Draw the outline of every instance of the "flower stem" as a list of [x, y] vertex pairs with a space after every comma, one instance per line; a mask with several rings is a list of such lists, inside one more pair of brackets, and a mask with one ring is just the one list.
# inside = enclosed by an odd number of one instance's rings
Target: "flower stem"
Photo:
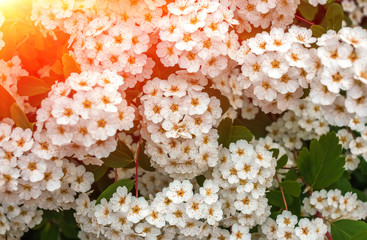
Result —
[[116, 182], [118, 178], [118, 175], [117, 168], [114, 169], [115, 175], [114, 182]]
[[280, 182], [277, 176], [275, 175], [274, 177], [279, 184], [279, 185], [281, 192], [284, 204], [286, 210], [288, 211], [288, 209], [286, 201], [284, 194], [284, 192], [282, 186], [281, 187]]
[[314, 25], [314, 23], [309, 21], [302, 17], [297, 15], [295, 15], [296, 18], [310, 25]]
[[[324, 220], [325, 221], [327, 221], [322, 215], [319, 211], [317, 211], [315, 216], [318, 218], [320, 218]], [[333, 239], [330, 233], [327, 231], [326, 234], [325, 234], [328, 240], [333, 240]]]

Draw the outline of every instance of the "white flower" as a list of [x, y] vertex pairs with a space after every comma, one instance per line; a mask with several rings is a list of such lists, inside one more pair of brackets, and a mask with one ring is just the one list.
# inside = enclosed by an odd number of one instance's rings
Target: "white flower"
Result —
[[32, 137], [32, 130], [30, 129], [29, 128], [24, 130], [18, 127], [16, 127], [12, 132], [10, 136], [11, 142], [12, 146], [13, 144], [14, 151], [14, 155], [20, 156], [22, 153], [27, 151], [31, 149], [33, 145], [34, 141]]
[[61, 179], [64, 175], [61, 168], [54, 163], [52, 162], [46, 162], [46, 170], [44, 173], [43, 183], [44, 183], [46, 189], [51, 192], [61, 187]]
[[123, 187], [118, 187], [109, 202], [113, 211], [116, 212], [120, 211], [125, 212], [130, 208], [131, 197], [131, 193], [128, 193], [127, 189], [124, 185]]
[[135, 223], [139, 222], [141, 220], [146, 217], [149, 213], [149, 208], [148, 203], [143, 197], [135, 198], [137, 197], [132, 197], [129, 209], [128, 210], [127, 220], [132, 222]]
[[82, 215], [86, 216], [89, 210], [90, 210], [91, 204], [90, 199], [86, 193], [83, 193], [79, 195], [79, 196], [76, 200], [76, 209], [75, 207], [76, 212], [78, 215]]
[[283, 214], [278, 215], [276, 219], [276, 223], [277, 223], [280, 229], [285, 228], [294, 228], [297, 223], [297, 216], [294, 215], [289, 211], [284, 210], [282, 213]]
[[235, 208], [240, 211], [244, 214], [249, 214], [256, 210], [258, 207], [259, 202], [254, 198], [252, 196], [245, 192], [241, 192], [243, 193], [238, 193], [236, 199], [237, 199], [234, 203]]
[[283, 28], [272, 28], [269, 34], [270, 35], [264, 35], [264, 39], [266, 42], [266, 48], [269, 52], [270, 51], [287, 52], [291, 47], [292, 40], [289, 33], [285, 33]]
[[190, 218], [193, 218], [198, 220], [205, 217], [207, 209], [207, 205], [205, 204], [201, 195], [196, 193], [196, 194], [185, 203], [186, 213]]
[[60, 97], [54, 104], [52, 108], [52, 116], [57, 119], [56, 120], [57, 124], [66, 125], [74, 125], [78, 122], [79, 118], [79, 117], [76, 112], [77, 111], [73, 109], [74, 103], [73, 105], [73, 100], [67, 97]]
[[218, 196], [217, 192], [219, 191], [219, 187], [217, 183], [215, 181], [206, 179], [203, 184], [203, 187], [200, 187], [199, 192], [200, 190], [200, 194], [205, 202], [205, 203], [209, 204], [209, 205], [214, 203], [217, 202], [218, 198]]
[[83, 165], [79, 165], [74, 171], [75, 171], [73, 175], [72, 174], [70, 182], [71, 184], [71, 188], [76, 191], [79, 192], [87, 192], [91, 187], [91, 185], [94, 181], [94, 177], [93, 173], [89, 172], [86, 172], [86, 170], [84, 166]]
[[236, 224], [235, 223], [232, 227], [231, 231], [231, 235], [229, 236], [229, 240], [250, 240], [251, 238], [251, 233], [250, 235], [248, 227], [243, 226]]
[[161, 204], [154, 204], [153, 205], [154, 201], [151, 206], [151, 211], [146, 217], [147, 222], [159, 228], [161, 228], [165, 226], [166, 224], [164, 211], [165, 211]]
[[222, 220], [223, 216], [223, 213], [222, 206], [221, 202], [217, 201], [211, 205], [207, 207], [207, 214], [205, 214], [207, 220], [209, 225], [214, 225], [221, 220]]
[[111, 224], [112, 220], [111, 217], [112, 211], [111, 207], [107, 201], [106, 199], [102, 199], [100, 203], [101, 204], [96, 205], [94, 215], [96, 218], [96, 219], [99, 224], [106, 225]]
[[21, 170], [21, 175], [24, 180], [28, 180], [32, 182], [37, 182], [43, 179], [44, 178], [44, 174], [46, 170], [46, 165], [45, 161], [37, 157], [33, 154], [27, 154], [29, 155], [24, 155], [19, 158], [18, 166]]
[[235, 143], [231, 143], [229, 147], [230, 153], [231, 151], [231, 156], [235, 162], [239, 161], [248, 160], [254, 153], [254, 147], [245, 140], [239, 140]]
[[279, 53], [269, 52], [263, 56], [262, 68], [265, 73], [270, 77], [278, 79], [284, 74], [286, 73], [289, 67], [289, 66], [283, 55]]
[[165, 220], [171, 225], [175, 225], [179, 227], [184, 227], [186, 224], [188, 217], [185, 212], [185, 208], [183, 203], [179, 203], [181, 204], [171, 204], [167, 212], [166, 211]]
[[188, 180], [185, 180], [181, 182], [177, 180], [175, 180], [169, 184], [169, 187], [167, 193], [166, 191], [166, 196], [170, 199], [176, 204], [181, 203], [185, 201], [187, 201], [193, 197], [193, 194], [192, 190], [193, 186]]
[[316, 229], [315, 227], [310, 220], [306, 218], [301, 218], [298, 223], [298, 227], [295, 228], [295, 233], [301, 240], [316, 239], [317, 237]]
[[198, 114], [202, 114], [208, 109], [208, 105], [210, 101], [210, 99], [207, 93], [203, 92], [191, 91], [189, 91], [187, 96], [184, 101], [188, 108], [188, 114], [193, 115]]
[[3, 145], [1, 144], [9, 140], [10, 139], [11, 131], [11, 126], [5, 123], [0, 123], [0, 147]]

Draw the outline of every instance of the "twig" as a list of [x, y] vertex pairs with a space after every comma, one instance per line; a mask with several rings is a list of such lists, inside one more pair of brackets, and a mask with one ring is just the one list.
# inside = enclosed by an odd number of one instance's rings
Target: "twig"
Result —
[[310, 25], [314, 25], [314, 23], [307, 20], [300, 16], [296, 15], [295, 16], [296, 18]]
[[356, 136], [352, 130], [347, 126], [346, 125], [346, 130], [350, 133], [352, 134], [353, 138], [356, 138]]
[[136, 155], [135, 164], [136, 164], [135, 166], [136, 170], [135, 183], [136, 193], [136, 197], [138, 197], [138, 167], [139, 167], [138, 163], [138, 159], [141, 146], [142, 137], [140, 133], [138, 145], [138, 147]]
[[279, 185], [281, 192], [284, 203], [285, 208], [288, 212], [288, 209], [286, 201], [284, 194], [284, 192], [282, 186], [281, 187], [280, 182], [277, 176], [275, 175], [274, 177], [279, 184]]
[[[322, 215], [319, 211], [317, 211], [315, 216], [324, 220], [325, 221], [327, 221]], [[330, 233], [327, 231], [326, 234], [325, 234], [328, 240], [333, 240], [333, 239]]]
[[114, 169], [115, 175], [114, 182], [116, 182], [118, 178], [118, 175], [117, 168]]
[[298, 155], [298, 151], [294, 150], [293, 152], [294, 160], [297, 161]]

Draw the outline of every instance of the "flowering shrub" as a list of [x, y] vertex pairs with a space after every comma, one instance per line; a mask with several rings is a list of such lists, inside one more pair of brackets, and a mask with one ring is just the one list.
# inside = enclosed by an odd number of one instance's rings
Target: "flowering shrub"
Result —
[[2, 0], [0, 7], [0, 239], [168, 239], [246, 240], [250, 239], [301, 240], [327, 240], [365, 239], [367, 234], [367, 37], [365, 14], [365, 1], [300, 0], [60, 0]]

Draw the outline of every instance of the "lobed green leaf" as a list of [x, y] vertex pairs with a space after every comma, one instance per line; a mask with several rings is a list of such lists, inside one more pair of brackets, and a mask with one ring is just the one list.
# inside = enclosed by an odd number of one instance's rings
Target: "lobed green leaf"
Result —
[[306, 183], [313, 189], [321, 189], [327, 187], [339, 179], [342, 175], [344, 171], [345, 160], [344, 157], [340, 156], [342, 152], [342, 148], [340, 144], [339, 145], [339, 140], [335, 133], [332, 132], [325, 135], [322, 135], [319, 140], [313, 139], [310, 145], [310, 149], [303, 148], [300, 152], [297, 160], [297, 164], [298, 168]]

